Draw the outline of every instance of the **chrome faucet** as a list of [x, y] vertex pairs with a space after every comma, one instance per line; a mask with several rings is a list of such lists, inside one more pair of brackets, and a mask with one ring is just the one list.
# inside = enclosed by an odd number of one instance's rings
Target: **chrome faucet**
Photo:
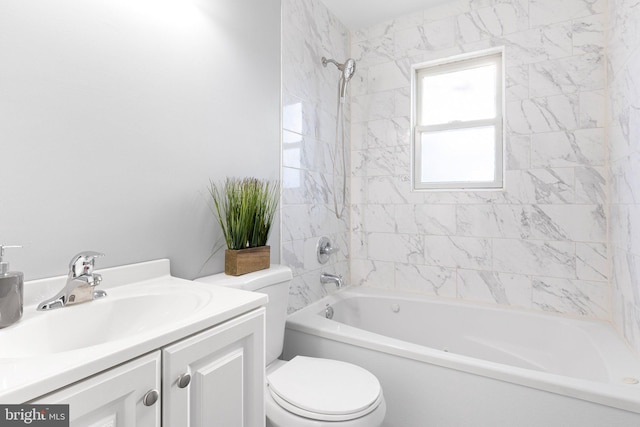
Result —
[[336, 275], [322, 272], [320, 277], [320, 281], [322, 284], [331, 283], [335, 283], [336, 287], [338, 288], [342, 288], [344, 284], [342, 275]]
[[69, 272], [65, 287], [54, 297], [39, 304], [37, 310], [48, 310], [89, 301], [106, 296], [106, 291], [93, 289], [102, 282], [101, 274], [93, 273], [95, 259], [104, 256], [104, 254], [91, 251], [86, 251], [78, 254], [71, 259], [69, 266]]

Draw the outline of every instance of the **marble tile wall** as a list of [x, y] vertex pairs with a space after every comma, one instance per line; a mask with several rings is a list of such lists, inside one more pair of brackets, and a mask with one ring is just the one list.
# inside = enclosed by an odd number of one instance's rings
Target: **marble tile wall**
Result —
[[607, 42], [608, 60], [607, 64], [609, 120], [608, 132], [609, 154], [610, 217], [609, 234], [612, 265], [611, 281], [613, 290], [613, 320], [620, 331], [636, 350], [640, 352], [640, 25], [640, 9], [638, 1], [620, 0], [608, 0]]
[[[609, 319], [611, 311], [610, 289], [608, 284], [605, 115], [604, 0], [458, 0], [354, 32], [351, 37], [351, 54], [359, 64], [352, 95], [352, 150], [351, 273], [352, 283], [566, 314]], [[410, 192], [410, 65], [496, 46], [505, 46], [506, 82], [506, 187], [504, 191]], [[640, 188], [629, 189], [632, 168], [640, 158], [636, 150], [620, 153], [619, 169], [628, 168], [629, 178], [620, 182], [622, 197], [640, 196]], [[638, 320], [640, 299], [635, 298], [633, 316]], [[624, 295], [638, 297], [639, 289]], [[638, 108], [628, 111], [639, 118]]]
[[[322, 56], [342, 61], [349, 57], [349, 31], [317, 0], [282, 0], [282, 63], [283, 111], [282, 180], [283, 186], [282, 215], [282, 263], [293, 269], [294, 277], [289, 300], [289, 312], [294, 311], [335, 290], [335, 285], [322, 285], [319, 280], [321, 272], [340, 274], [349, 279], [348, 251], [349, 247], [349, 180], [347, 180], [347, 207], [339, 220], [335, 215], [333, 162], [335, 154], [337, 85], [340, 73], [333, 65], [323, 68], [321, 61]], [[321, 236], [328, 236], [340, 250], [326, 265], [319, 264], [316, 257], [316, 244]], [[342, 199], [342, 181], [345, 172], [340, 167], [336, 172], [338, 183], [338, 202]], [[349, 121], [345, 124], [346, 131], [347, 177], [349, 174]], [[337, 164], [343, 164], [339, 149]], [[349, 117], [348, 104], [345, 117]]]

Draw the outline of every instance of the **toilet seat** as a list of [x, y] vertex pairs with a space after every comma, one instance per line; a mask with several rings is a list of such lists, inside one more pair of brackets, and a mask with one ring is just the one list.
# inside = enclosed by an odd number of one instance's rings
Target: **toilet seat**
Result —
[[269, 391], [274, 400], [284, 409], [292, 413], [303, 417], [321, 421], [346, 421], [365, 416], [375, 410], [380, 404], [383, 399], [380, 383], [374, 375], [359, 366], [336, 360], [297, 356], [267, 376], [267, 383]]

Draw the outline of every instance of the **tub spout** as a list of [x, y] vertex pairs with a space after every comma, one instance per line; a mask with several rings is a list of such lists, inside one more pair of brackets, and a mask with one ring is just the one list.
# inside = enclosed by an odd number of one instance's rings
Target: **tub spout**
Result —
[[335, 283], [336, 287], [338, 288], [342, 288], [344, 284], [342, 275], [336, 275], [328, 273], [321, 273], [320, 280], [321, 284], [331, 283]]

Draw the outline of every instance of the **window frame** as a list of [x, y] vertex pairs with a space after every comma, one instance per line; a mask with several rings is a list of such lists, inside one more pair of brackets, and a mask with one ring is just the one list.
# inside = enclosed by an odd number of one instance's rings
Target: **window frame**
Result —
[[[504, 130], [504, 91], [504, 48], [500, 47], [443, 59], [412, 65], [411, 96], [412, 108], [411, 114], [412, 166], [412, 191], [437, 190], [504, 190], [504, 147], [505, 143]], [[427, 125], [418, 125], [421, 116], [422, 94], [419, 90], [421, 77], [428, 75], [435, 75], [475, 68], [484, 64], [496, 64], [496, 117], [488, 119], [464, 121], [457, 121]], [[447, 130], [454, 130], [475, 128], [492, 125], [495, 129], [495, 154], [494, 179], [490, 181], [457, 181], [425, 182], [421, 181], [422, 171], [422, 156], [421, 137], [424, 133]]]

